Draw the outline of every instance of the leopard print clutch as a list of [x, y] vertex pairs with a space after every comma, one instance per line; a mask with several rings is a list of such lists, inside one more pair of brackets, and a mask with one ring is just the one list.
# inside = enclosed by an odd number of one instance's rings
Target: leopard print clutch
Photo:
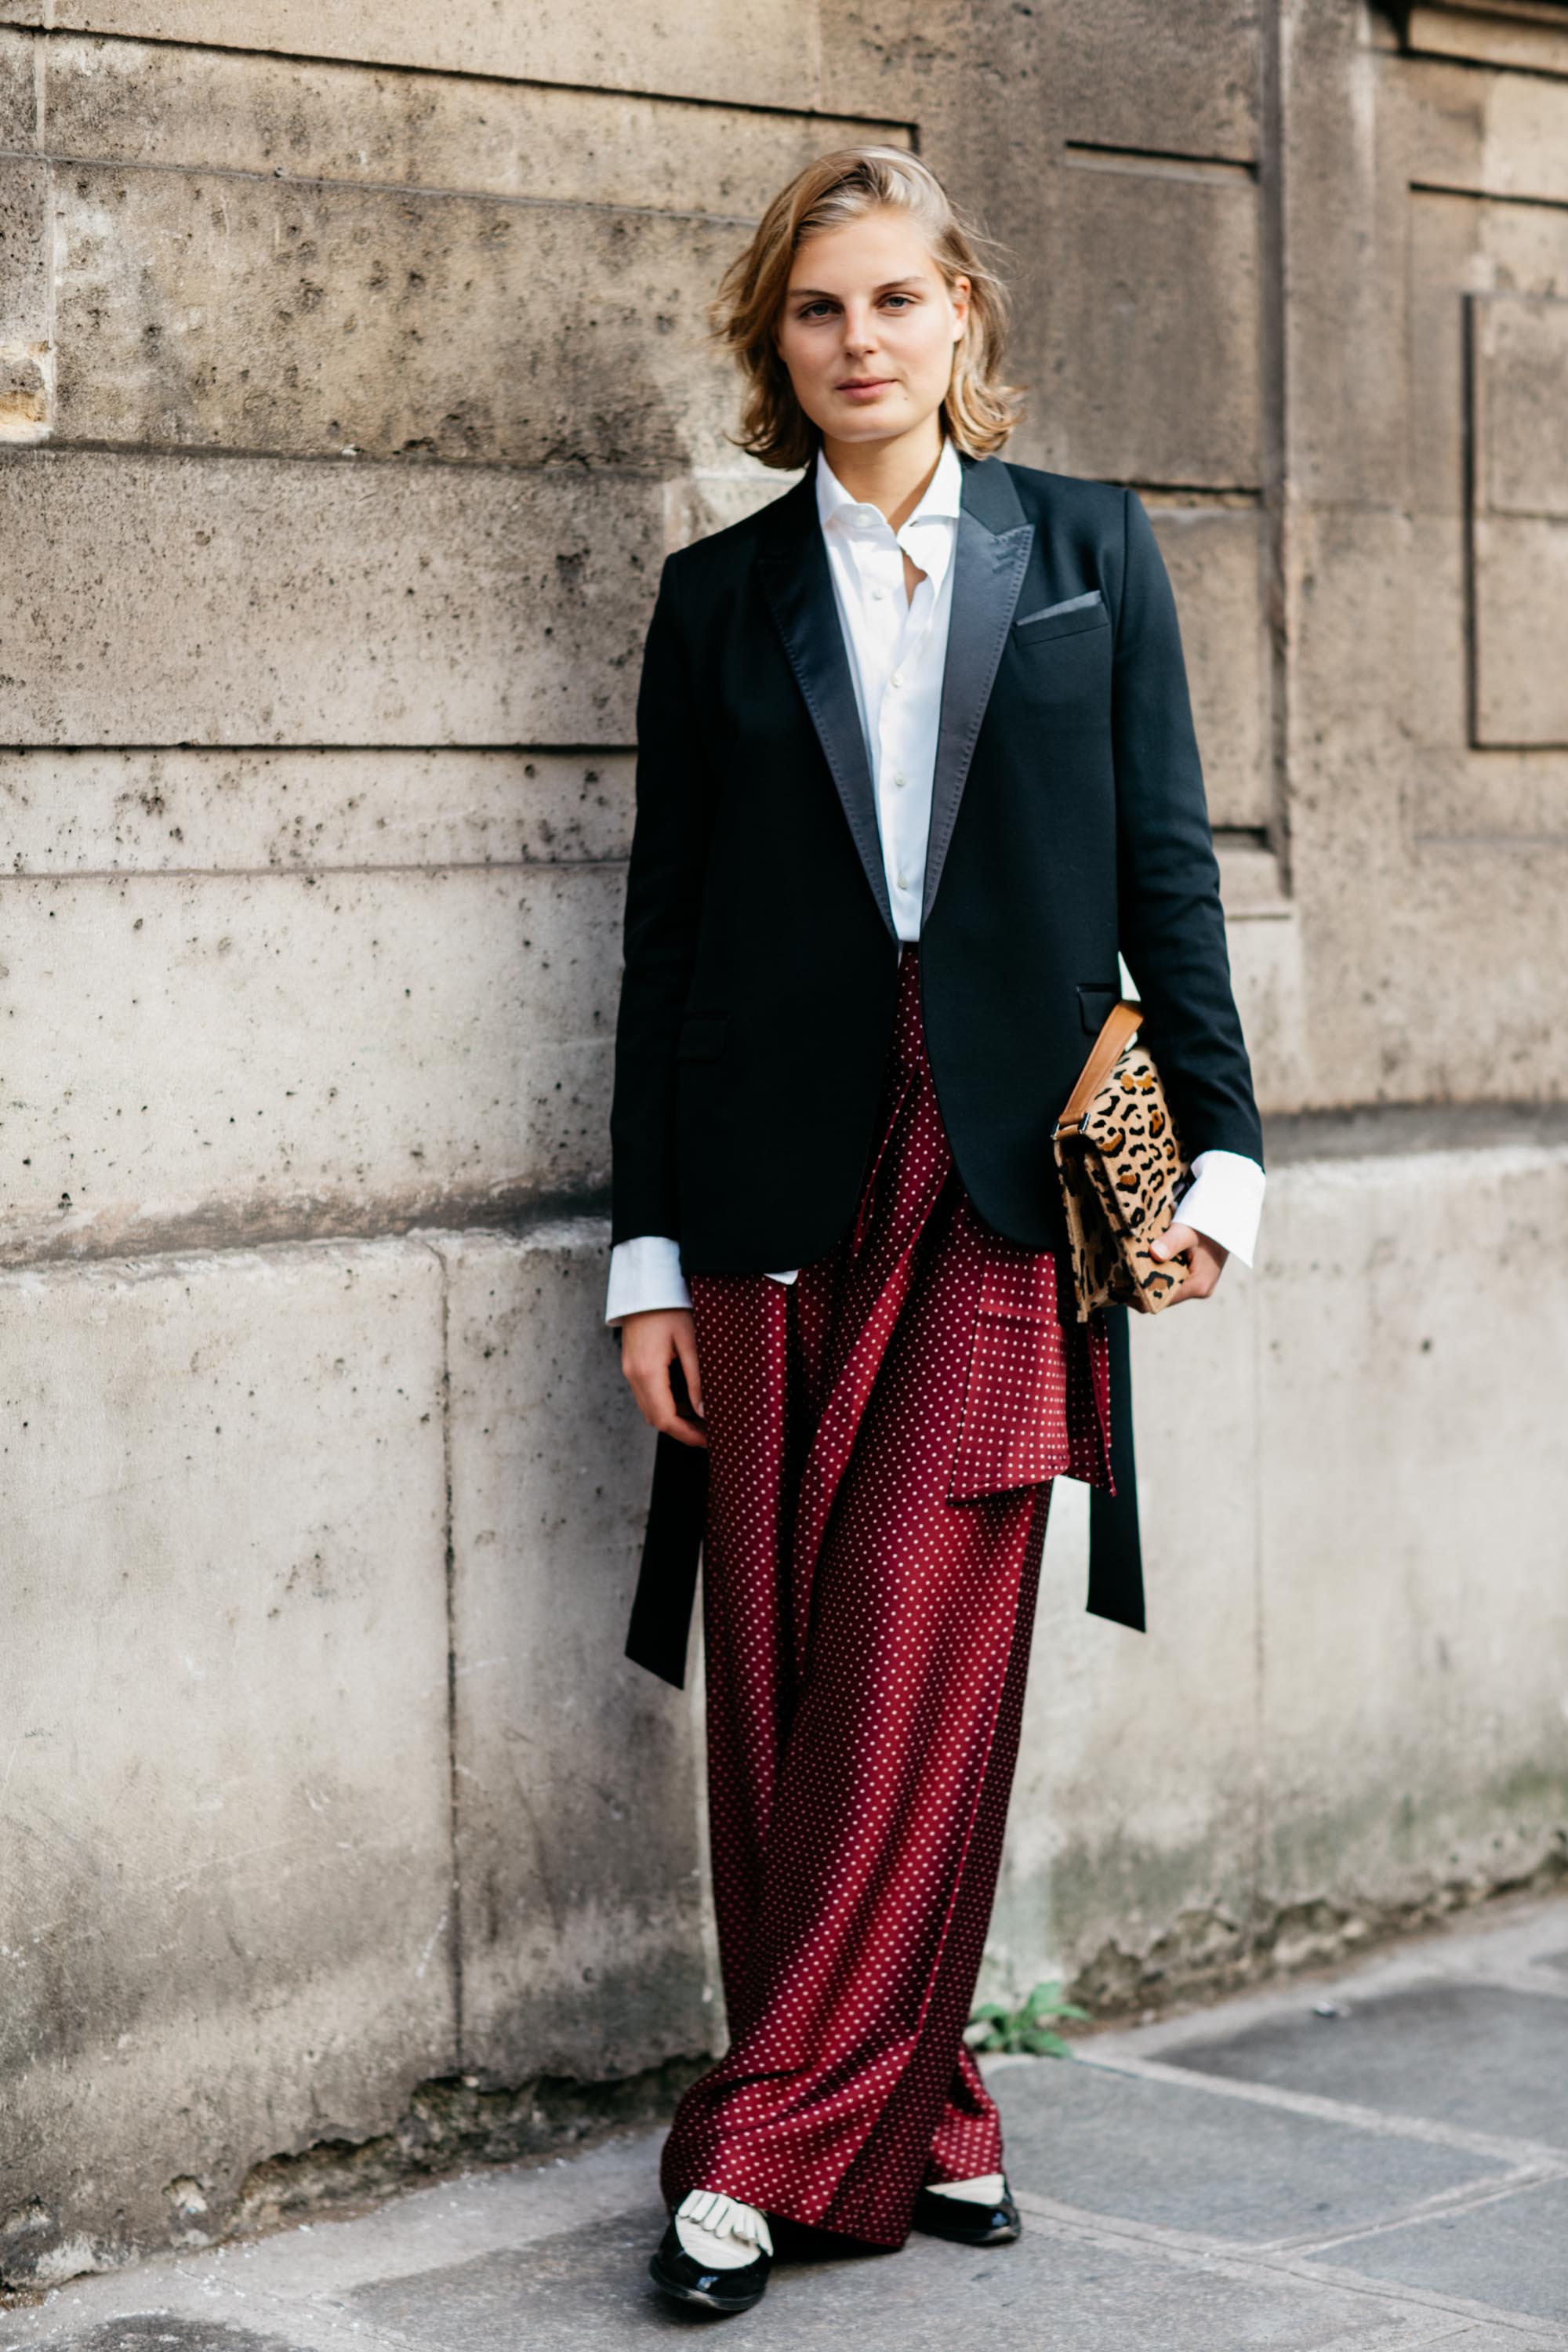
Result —
[[1180, 1259], [1161, 1265], [1151, 1256], [1148, 1244], [1169, 1225], [1189, 1171], [1152, 1057], [1136, 1043], [1142, 1008], [1124, 1001], [1108, 1017], [1054, 1132], [1054, 1152], [1062, 1184], [1079, 1319], [1082, 1321], [1105, 1304], [1122, 1304], [1138, 1312], [1157, 1313], [1176, 1296], [1187, 1276]]

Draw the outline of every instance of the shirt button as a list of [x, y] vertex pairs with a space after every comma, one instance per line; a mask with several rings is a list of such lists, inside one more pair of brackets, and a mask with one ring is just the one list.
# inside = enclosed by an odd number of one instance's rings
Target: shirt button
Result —
[[903, 771], [895, 771], [892, 775], [891, 781], [896, 787], [901, 787], [906, 783], [907, 778]]
[[881, 601], [885, 598], [886, 591], [879, 587], [873, 586], [869, 592], [872, 599], [876, 601]]
[[895, 876], [896, 887], [902, 890], [907, 889], [910, 886], [907, 878], [901, 872]]
[[895, 668], [890, 672], [888, 682], [890, 688], [900, 688], [903, 682], [901, 670]]

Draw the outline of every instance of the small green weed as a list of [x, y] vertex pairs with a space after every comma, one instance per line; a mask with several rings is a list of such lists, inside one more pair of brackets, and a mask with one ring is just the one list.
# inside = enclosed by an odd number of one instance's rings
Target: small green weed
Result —
[[1058, 1979], [1037, 1985], [1021, 2006], [1011, 2010], [995, 2002], [981, 2004], [974, 2011], [964, 2036], [969, 2047], [977, 2053], [1061, 2056], [1068, 2054], [1068, 2043], [1053, 2027], [1067, 2021], [1087, 2021], [1089, 2012], [1063, 2000]]

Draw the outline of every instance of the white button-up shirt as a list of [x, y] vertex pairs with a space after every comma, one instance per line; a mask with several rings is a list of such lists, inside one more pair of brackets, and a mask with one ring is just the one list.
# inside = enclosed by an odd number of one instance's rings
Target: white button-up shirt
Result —
[[[900, 940], [918, 940], [952, 587], [952, 556], [961, 502], [963, 471], [952, 443], [944, 437], [938, 465], [921, 501], [896, 534], [877, 507], [853, 500], [819, 453], [816, 467], [817, 508], [871, 771], [889, 903]], [[904, 578], [904, 554], [923, 575], [909, 597]]]
[[[953, 553], [961, 503], [962, 468], [952, 444], [945, 436], [937, 467], [918, 505], [896, 533], [878, 508], [851, 498], [818, 450], [815, 473], [817, 509], [871, 771], [889, 904], [900, 940], [918, 940], [952, 590]], [[1181, 1202], [1177, 1217], [1250, 1265], [1264, 1189], [1264, 1171], [1244, 1155], [1209, 1150], [1194, 1159], [1192, 1185]], [[612, 1248], [605, 1320], [614, 1325], [634, 1312], [690, 1305], [675, 1239], [642, 1235]], [[905, 592], [904, 553], [922, 574], [911, 597]], [[771, 1277], [793, 1283], [798, 1268]]]

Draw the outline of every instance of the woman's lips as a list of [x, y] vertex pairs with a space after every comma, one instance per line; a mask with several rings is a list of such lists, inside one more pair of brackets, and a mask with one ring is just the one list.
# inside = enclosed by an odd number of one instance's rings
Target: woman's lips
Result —
[[866, 403], [891, 386], [892, 379], [875, 379], [843, 383], [837, 388], [842, 395], [858, 403]]

